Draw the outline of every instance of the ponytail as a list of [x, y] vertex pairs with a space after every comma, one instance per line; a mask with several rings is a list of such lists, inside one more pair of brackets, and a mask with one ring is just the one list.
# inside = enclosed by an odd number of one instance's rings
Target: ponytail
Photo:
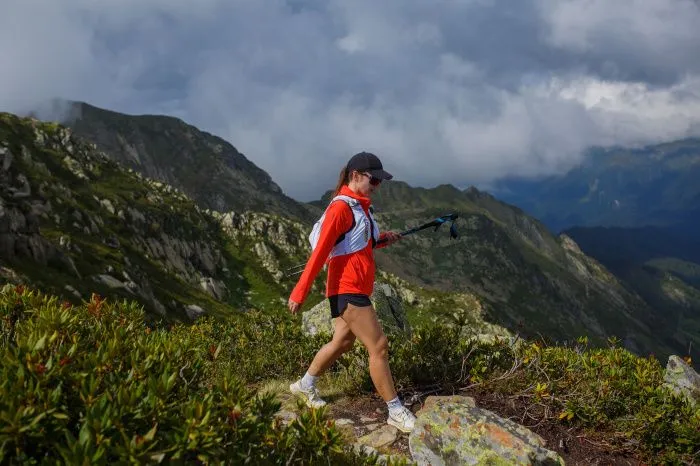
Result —
[[345, 185], [349, 183], [349, 174], [347, 169], [347, 165], [341, 169], [339, 176], [338, 182], [334, 191], [333, 196], [333, 197], [337, 196], [340, 192], [341, 188]]

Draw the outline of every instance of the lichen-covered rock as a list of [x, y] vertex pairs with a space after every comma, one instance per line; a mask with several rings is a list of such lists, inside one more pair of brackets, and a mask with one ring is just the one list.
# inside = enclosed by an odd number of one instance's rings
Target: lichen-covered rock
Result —
[[458, 397], [433, 397], [417, 414], [416, 426], [409, 436], [409, 447], [413, 460], [420, 465], [528, 465], [563, 465], [565, 461], [556, 453], [544, 448], [545, 441], [536, 434], [508, 419], [504, 419], [489, 411], [474, 406], [473, 399]]
[[330, 312], [330, 306], [328, 300], [326, 298], [309, 310], [302, 313], [302, 329], [305, 334], [312, 336], [320, 334], [324, 334], [329, 335], [333, 333], [333, 324]]
[[666, 386], [670, 388], [674, 393], [681, 394], [695, 407], [700, 399], [700, 375], [682, 359], [675, 355], [669, 357], [664, 378]]
[[392, 331], [396, 331], [408, 333], [411, 331], [401, 299], [396, 289], [392, 286], [386, 283], [376, 282], [372, 293], [371, 300], [376, 310], [378, 317], [384, 328], [385, 333]]
[[[385, 333], [395, 332], [410, 333], [411, 329], [408, 323], [404, 309], [396, 291], [391, 285], [377, 282], [375, 284], [373, 294], [370, 298], [375, 308], [379, 320]], [[325, 299], [311, 309], [302, 314], [302, 328], [305, 334], [310, 335], [315, 335], [324, 333], [329, 335], [333, 333], [333, 324], [330, 312], [329, 300]]]

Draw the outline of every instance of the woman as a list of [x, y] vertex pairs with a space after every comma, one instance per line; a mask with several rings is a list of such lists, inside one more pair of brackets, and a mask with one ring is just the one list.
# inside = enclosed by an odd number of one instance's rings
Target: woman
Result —
[[314, 280], [323, 265], [328, 262], [326, 291], [335, 323], [333, 339], [320, 349], [303, 377], [289, 386], [291, 391], [304, 397], [309, 407], [320, 407], [326, 404], [319, 396], [315, 385], [318, 378], [341, 355], [352, 347], [358, 337], [368, 350], [370, 376], [378, 392], [387, 404], [389, 412], [387, 422], [404, 432], [410, 432], [414, 428], [415, 417], [401, 402], [397, 395], [388, 363], [388, 343], [370, 299], [373, 290], [375, 273], [374, 249], [388, 246], [401, 238], [397, 232], [387, 232], [380, 234], [369, 209], [371, 196], [379, 187], [382, 180], [390, 180], [393, 176], [386, 172], [377, 156], [365, 151], [353, 156], [341, 171], [334, 198], [321, 219], [320, 230], [314, 230], [316, 244], [303, 272], [288, 301], [288, 307], [293, 314], [297, 313], [307, 296]]

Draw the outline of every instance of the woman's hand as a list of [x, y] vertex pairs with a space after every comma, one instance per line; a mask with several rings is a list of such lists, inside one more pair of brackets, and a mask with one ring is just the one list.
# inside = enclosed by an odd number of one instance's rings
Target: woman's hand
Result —
[[386, 246], [390, 245], [401, 239], [403, 237], [397, 232], [392, 231], [388, 231], [384, 233], [384, 238], [386, 238]]
[[301, 304], [294, 301], [290, 298], [288, 302], [288, 307], [291, 313], [294, 315], [298, 312], [301, 306]]

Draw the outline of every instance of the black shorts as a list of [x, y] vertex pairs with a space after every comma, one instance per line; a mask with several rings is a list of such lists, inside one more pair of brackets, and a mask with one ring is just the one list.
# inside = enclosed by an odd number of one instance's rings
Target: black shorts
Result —
[[361, 294], [340, 294], [331, 296], [328, 298], [330, 303], [331, 313], [332, 318], [336, 318], [342, 315], [348, 304], [352, 304], [355, 306], [362, 307], [371, 306], [372, 303], [368, 295]]

